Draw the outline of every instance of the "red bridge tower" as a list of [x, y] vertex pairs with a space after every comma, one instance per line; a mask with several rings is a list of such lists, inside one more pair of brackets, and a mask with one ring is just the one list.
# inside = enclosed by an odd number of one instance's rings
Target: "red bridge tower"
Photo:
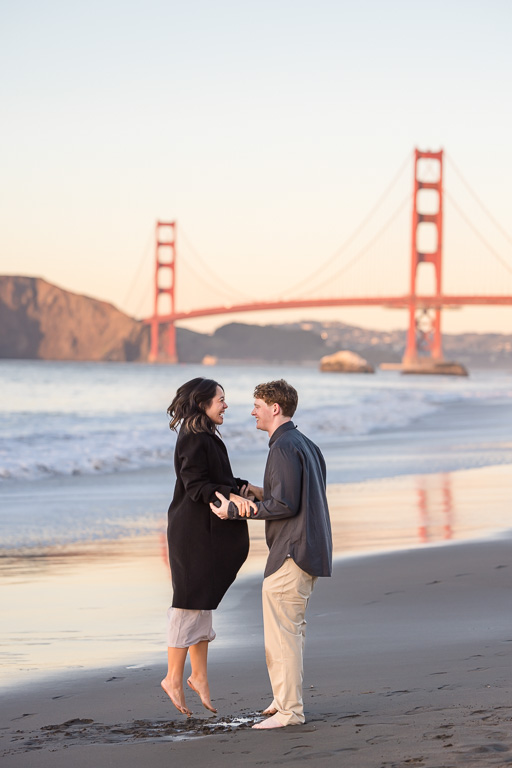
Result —
[[[404, 371], [415, 368], [435, 368], [436, 363], [443, 363], [441, 328], [441, 311], [440, 307], [441, 291], [443, 239], [443, 151], [435, 152], [428, 151], [424, 152], [416, 149], [414, 160], [414, 176], [411, 251], [411, 270], [409, 320], [409, 325], [406, 348], [403, 360]], [[428, 263], [434, 265], [435, 275], [435, 293], [432, 297], [432, 305], [419, 306], [416, 299], [417, 293], [417, 273], [421, 263]], [[419, 250], [419, 238], [423, 224], [434, 225], [436, 232], [436, 244], [434, 250], [427, 252]], [[418, 164], [421, 159], [432, 159], [438, 161], [438, 172], [436, 181], [420, 180]], [[422, 213], [418, 201], [418, 194], [422, 190], [433, 190], [437, 195], [437, 211], [433, 213]]]
[[[163, 361], [173, 363], [177, 363], [176, 334], [176, 329], [173, 321], [166, 321], [167, 333], [166, 347], [164, 353], [160, 354], [160, 316], [175, 313], [176, 265], [176, 222], [164, 222], [156, 221], [156, 228], [154, 300], [154, 308], [153, 315], [150, 321], [150, 345], [149, 362]], [[168, 296], [167, 312], [158, 312], [161, 296]]]

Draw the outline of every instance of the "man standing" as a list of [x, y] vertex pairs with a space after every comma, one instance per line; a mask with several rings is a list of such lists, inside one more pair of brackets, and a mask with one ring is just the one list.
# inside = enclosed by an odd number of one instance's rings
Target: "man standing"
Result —
[[[326, 492], [326, 472], [325, 461], [319, 448], [296, 428], [291, 419], [297, 407], [298, 397], [296, 390], [283, 379], [258, 385], [254, 392], [255, 401], [253, 412], [257, 428], [267, 432], [270, 439], [263, 489], [249, 484], [248, 491], [258, 500], [251, 506], [250, 519], [266, 520], [266, 538], [269, 549], [262, 590], [265, 648], [266, 660], [274, 698], [272, 704], [263, 713], [272, 716], [252, 727], [259, 729], [276, 728], [305, 722], [302, 695], [303, 669], [303, 653], [305, 637], [305, 613], [310, 595], [319, 576], [330, 576], [332, 571], [332, 538]], [[234, 503], [217, 493], [222, 506], [209, 505], [220, 518], [241, 519], [246, 516]]]

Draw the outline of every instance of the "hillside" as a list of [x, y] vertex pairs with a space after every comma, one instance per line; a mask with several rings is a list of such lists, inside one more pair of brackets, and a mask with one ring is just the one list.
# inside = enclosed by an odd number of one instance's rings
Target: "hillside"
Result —
[[64, 290], [40, 278], [8, 276], [0, 276], [0, 358], [50, 359], [57, 360], [102, 360], [125, 361], [146, 359], [148, 346], [148, 331], [138, 322], [121, 312], [111, 304]]
[[[106, 302], [64, 290], [40, 278], [0, 276], [0, 358], [109, 361], [147, 361], [149, 346], [149, 328]], [[211, 334], [204, 334], [177, 327], [177, 342], [179, 361], [186, 363], [200, 363], [205, 355], [211, 355], [222, 361], [312, 362], [317, 363], [323, 355], [342, 349], [348, 349], [358, 353], [375, 366], [383, 362], [397, 362], [401, 360], [405, 343], [405, 331], [375, 331], [339, 322], [307, 321], [277, 325], [252, 325], [241, 323], [227, 323]], [[472, 334], [443, 335], [445, 355], [470, 367], [512, 368], [512, 336], [500, 334]]]
[[[386, 331], [377, 331], [349, 325], [339, 322], [309, 321], [284, 325], [280, 328], [296, 329], [300, 328], [319, 335], [324, 341], [328, 353], [342, 349], [349, 349], [356, 352], [375, 366], [383, 362], [398, 362], [402, 359], [406, 340], [406, 332], [402, 330]], [[493, 333], [473, 333], [451, 334], [443, 333], [443, 349], [446, 360], [455, 360], [468, 367], [497, 368], [512, 369], [512, 335]]]
[[[115, 361], [147, 361], [149, 345], [149, 328], [125, 314], [109, 303], [67, 291], [40, 278], [12, 276], [0, 276], [0, 358], [25, 359]], [[177, 328], [177, 345], [180, 362], [200, 363], [205, 355], [213, 355], [223, 360], [261, 360], [299, 362], [306, 360], [318, 360], [323, 354], [324, 344], [319, 335], [299, 328], [285, 329], [279, 326], [254, 326], [232, 323], [224, 326], [211, 335], [198, 333], [184, 328]]]

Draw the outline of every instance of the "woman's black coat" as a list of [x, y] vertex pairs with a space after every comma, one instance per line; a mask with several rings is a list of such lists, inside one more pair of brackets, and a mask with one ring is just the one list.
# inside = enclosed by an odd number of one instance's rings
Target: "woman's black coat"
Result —
[[239, 493], [239, 487], [246, 482], [233, 477], [226, 448], [222, 440], [216, 434], [207, 432], [191, 433], [181, 429], [176, 444], [174, 460], [176, 475], [174, 495], [168, 511], [168, 542], [173, 591], [172, 607], [188, 609], [215, 609], [234, 580], [238, 571], [248, 556], [249, 539], [246, 521], [221, 520], [210, 510], [209, 503], [217, 499], [214, 491], [219, 491], [228, 498], [231, 492]]

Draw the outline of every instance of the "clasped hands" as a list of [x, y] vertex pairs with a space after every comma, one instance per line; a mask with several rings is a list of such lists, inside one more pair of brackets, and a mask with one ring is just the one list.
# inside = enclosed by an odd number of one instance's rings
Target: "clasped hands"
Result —
[[228, 519], [228, 510], [230, 502], [234, 502], [237, 507], [238, 513], [240, 517], [250, 517], [251, 512], [256, 512], [257, 508], [253, 501], [254, 496], [250, 491], [247, 486], [242, 486], [241, 491], [241, 495], [231, 493], [228, 500], [222, 493], [215, 491], [216, 495], [221, 502], [221, 506], [216, 506], [210, 502], [210, 509], [221, 519]]

